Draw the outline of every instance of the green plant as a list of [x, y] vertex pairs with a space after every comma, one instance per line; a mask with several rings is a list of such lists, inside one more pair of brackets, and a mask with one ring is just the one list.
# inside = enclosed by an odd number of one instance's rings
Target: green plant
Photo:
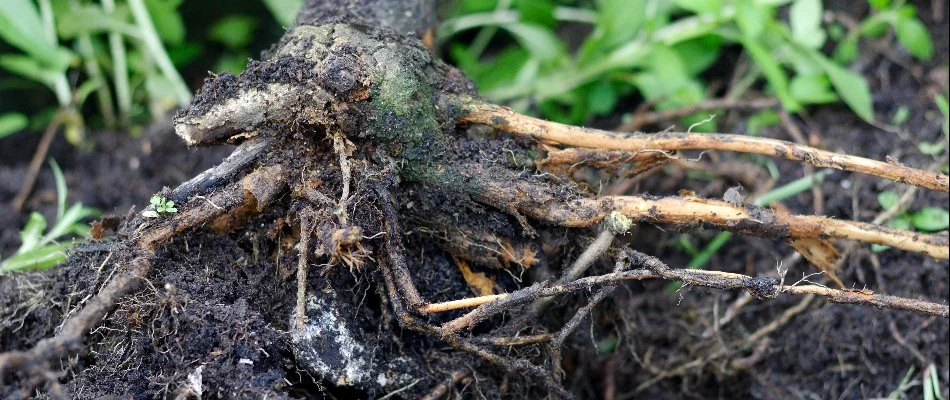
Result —
[[915, 371], [915, 367], [911, 366], [905, 374], [902, 379], [899, 383], [897, 388], [890, 393], [887, 398], [889, 400], [899, 400], [906, 397], [906, 392], [916, 386], [920, 385], [920, 381], [912, 379]]
[[0, 54], [0, 68], [44, 85], [55, 94], [59, 107], [64, 113], [63, 121], [66, 127], [66, 137], [77, 143], [84, 133], [83, 123], [78, 110], [84, 99], [97, 83], [92, 82], [77, 88], [75, 95], [69, 86], [66, 74], [76, 58], [74, 52], [60, 44], [56, 32], [56, 18], [51, 0], [8, 0], [0, 10], [0, 38], [24, 53], [8, 53]]
[[867, 0], [873, 12], [848, 32], [844, 39], [839, 42], [834, 54], [838, 62], [849, 63], [857, 57], [859, 40], [862, 37], [874, 38], [882, 36], [889, 30], [893, 30], [896, 34], [897, 41], [911, 54], [921, 60], [929, 60], [933, 54], [933, 45], [928, 30], [921, 20], [916, 17], [917, 13], [916, 7], [909, 5], [903, 0]]
[[98, 211], [92, 208], [85, 207], [80, 203], [75, 203], [66, 209], [67, 189], [61, 169], [56, 162], [50, 159], [50, 166], [54, 175], [57, 191], [57, 208], [56, 223], [47, 231], [47, 221], [41, 213], [35, 211], [31, 213], [27, 222], [20, 233], [21, 244], [17, 251], [7, 259], [0, 262], [0, 273], [4, 273], [51, 268], [65, 261], [65, 250], [71, 247], [72, 243], [66, 243], [60, 242], [69, 237], [84, 236], [89, 233], [90, 227], [81, 221], [88, 217], [98, 215]]
[[[822, 19], [823, 9], [820, 0], [740, 0], [649, 2], [641, 0], [600, 0], [593, 9], [557, 6], [554, 1], [514, 1], [464, 0], [439, 30], [439, 38], [447, 38], [470, 29], [481, 29], [471, 42], [454, 41], [447, 44], [449, 54], [479, 85], [485, 95], [492, 100], [508, 102], [513, 108], [522, 109], [535, 104], [546, 117], [566, 122], [581, 122], [591, 116], [610, 114], [621, 97], [638, 93], [659, 110], [697, 104], [705, 99], [708, 88], [700, 75], [718, 60], [722, 47], [739, 45], [757, 68], [748, 73], [728, 96], [738, 97], [757, 81], [762, 80], [788, 111], [797, 111], [804, 105], [843, 101], [863, 119], [873, 121], [873, 110], [868, 86], [864, 79], [820, 51], [829, 36]], [[572, 53], [555, 32], [565, 22], [591, 25], [591, 32]], [[486, 44], [497, 31], [505, 32], [517, 42], [485, 57]], [[778, 8], [787, 5], [789, 15], [787, 22], [778, 19]]]
[[11, 112], [0, 115], [0, 139], [22, 130], [29, 125], [29, 119], [24, 115], [20, 113]]
[[284, 27], [288, 27], [292, 26], [298, 10], [299, 10], [304, 0], [263, 0], [263, 2], [278, 22]]
[[153, 195], [150, 200], [150, 205], [147, 210], [143, 211], [142, 215], [147, 218], [157, 218], [164, 215], [177, 212], [178, 210], [175, 206], [175, 202], [160, 195]]
[[943, 126], [944, 140], [940, 140], [932, 142], [922, 141], [918, 144], [918, 148], [923, 154], [932, 155], [937, 155], [942, 153], [947, 147], [947, 142], [950, 141], [950, 127], [948, 127], [948, 123], [950, 123], [950, 110], [948, 110], [948, 105], [946, 97], [939, 94], [935, 96], [935, 102], [943, 117]]
[[922, 394], [924, 400], [945, 400], [945, 399], [941, 392], [937, 367], [932, 362], [923, 372]]
[[230, 15], [219, 20], [211, 26], [208, 33], [209, 39], [224, 46], [225, 52], [218, 61], [214, 69], [216, 71], [229, 71], [233, 73], [239, 73], [245, 69], [247, 62], [251, 55], [247, 47], [253, 37], [254, 31], [258, 23], [258, 19], [245, 15]]
[[[902, 209], [898, 210], [894, 217], [888, 223], [889, 226], [896, 229], [912, 229], [925, 232], [935, 232], [947, 230], [950, 225], [950, 214], [947, 209], [938, 207], [925, 207], [914, 212], [909, 212]], [[899, 203], [899, 196], [896, 191], [889, 190], [878, 193], [877, 198], [878, 202], [882, 209], [887, 210]], [[891, 247], [880, 245], [872, 245], [873, 252], [880, 252], [888, 249]]]
[[[42, 83], [55, 93], [59, 108], [65, 111], [63, 122], [66, 126], [66, 136], [74, 145], [82, 140], [85, 123], [79, 110], [89, 95], [95, 93], [98, 103], [98, 114], [108, 127], [127, 122], [130, 118], [145, 116], [145, 107], [136, 108], [135, 99], [141, 97], [148, 106], [148, 114], [158, 115], [190, 102], [191, 92], [176, 70], [163, 43], [180, 44], [184, 39], [184, 26], [176, 10], [182, 0], [129, 0], [119, 3], [114, 0], [102, 0], [98, 2], [74, 0], [8, 0], [0, 10], [0, 38], [23, 52], [0, 55], [0, 67], [32, 81]], [[84, 73], [75, 89], [69, 86], [65, 75], [74, 69]]]

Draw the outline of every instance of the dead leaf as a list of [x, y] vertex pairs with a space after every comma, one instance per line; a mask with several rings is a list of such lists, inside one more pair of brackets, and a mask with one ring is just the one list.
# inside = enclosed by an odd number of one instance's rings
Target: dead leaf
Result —
[[453, 257], [457, 265], [463, 276], [463, 278], [469, 286], [473, 293], [478, 296], [494, 295], [494, 281], [482, 272], [474, 272], [465, 260]]
[[840, 257], [840, 255], [832, 243], [826, 240], [814, 238], [792, 239], [789, 244], [807, 260], [812, 264], [816, 266], [824, 272], [838, 287], [843, 289], [845, 287], [842, 282], [835, 274], [835, 267]]

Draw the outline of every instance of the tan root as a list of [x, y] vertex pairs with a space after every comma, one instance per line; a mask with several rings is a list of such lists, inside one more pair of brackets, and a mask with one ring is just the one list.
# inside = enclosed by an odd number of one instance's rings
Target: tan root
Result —
[[580, 198], [564, 202], [549, 190], [541, 186], [523, 182], [516, 185], [504, 185], [491, 181], [481, 182], [486, 189], [482, 195], [489, 204], [510, 204], [519, 212], [531, 218], [567, 227], [589, 227], [601, 221], [612, 212], [619, 212], [639, 222], [680, 225], [690, 227], [700, 224], [749, 235], [779, 239], [828, 238], [845, 239], [891, 246], [899, 249], [926, 254], [939, 259], [950, 259], [950, 241], [946, 234], [926, 234], [855, 221], [839, 220], [820, 216], [785, 214], [771, 209], [747, 205], [735, 205], [729, 202], [693, 197], [672, 197], [651, 198], [640, 196], [607, 196], [599, 198]]
[[783, 159], [799, 161], [816, 166], [862, 173], [943, 192], [950, 190], [950, 182], [947, 175], [915, 169], [896, 163], [887, 163], [854, 156], [835, 153], [785, 141], [741, 135], [714, 133], [697, 133], [669, 132], [649, 134], [617, 133], [593, 129], [571, 126], [522, 115], [502, 106], [464, 98], [462, 102], [466, 114], [459, 118], [461, 122], [484, 124], [518, 135], [527, 136], [539, 141], [586, 148], [640, 152], [645, 151], [718, 150], [757, 154]]

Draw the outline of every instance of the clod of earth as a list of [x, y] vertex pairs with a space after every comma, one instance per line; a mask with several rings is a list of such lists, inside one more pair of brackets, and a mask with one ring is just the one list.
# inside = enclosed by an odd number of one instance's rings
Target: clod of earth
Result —
[[[377, 391], [409, 386], [425, 364], [411, 354], [399, 359], [377, 359], [363, 341], [370, 333], [341, 317], [364, 303], [338, 300], [347, 288], [334, 287], [334, 279], [322, 277], [336, 269], [379, 283], [380, 326], [391, 320], [401, 327], [475, 355], [543, 385], [553, 395], [568, 397], [560, 382], [560, 346], [598, 302], [625, 280], [665, 279], [721, 289], [743, 289], [762, 300], [784, 295], [815, 294], [836, 302], [905, 310], [948, 318], [948, 306], [924, 301], [809, 285], [786, 285], [784, 281], [722, 272], [674, 269], [643, 253], [619, 249], [614, 273], [580, 278], [589, 262], [608, 253], [613, 233], [602, 237], [601, 246], [560, 281], [542, 281], [511, 293], [432, 303], [423, 298], [412, 279], [424, 266], [407, 256], [403, 235], [410, 230], [426, 232], [457, 260], [493, 268], [528, 267], [545, 260], [543, 233], [557, 229], [589, 229], [613, 214], [639, 223], [668, 224], [687, 230], [703, 226], [786, 241], [844, 239], [882, 244], [943, 259], [950, 257], [947, 234], [927, 235], [851, 221], [788, 214], [764, 208], [694, 197], [594, 196], [575, 185], [565, 173], [579, 163], [608, 169], [628, 163], [636, 173], [676, 157], [676, 150], [705, 149], [755, 153], [871, 175], [947, 192], [947, 176], [783, 142], [735, 135], [678, 133], [628, 135], [571, 127], [530, 118], [477, 99], [474, 87], [461, 73], [434, 58], [418, 39], [359, 25], [334, 23], [300, 26], [289, 30], [262, 62], [252, 62], [240, 77], [225, 73], [207, 81], [190, 107], [176, 116], [176, 133], [190, 145], [240, 143], [236, 151], [223, 163], [168, 193], [180, 212], [155, 220], [135, 218], [123, 244], [137, 253], [84, 308], [70, 317], [60, 333], [30, 349], [0, 354], [0, 376], [45, 375], [53, 364], [81, 349], [87, 333], [123, 298], [137, 289], [150, 272], [155, 250], [205, 224], [222, 233], [245, 229], [248, 220], [261, 213], [277, 214], [299, 230], [296, 301], [290, 336], [299, 366], [327, 381]], [[557, 332], [526, 339], [513, 337], [531, 324], [534, 314], [544, 312], [544, 298], [590, 289], [596, 295]], [[549, 362], [540, 365], [493, 351], [492, 345], [521, 345], [548, 342]], [[307, 275], [318, 264], [324, 288], [309, 287]], [[476, 307], [451, 321], [441, 317], [444, 311]], [[479, 336], [466, 334], [486, 320], [496, 324]], [[45, 382], [53, 389], [57, 381], [22, 380], [26, 392]], [[551, 174], [531, 174], [525, 167], [535, 163]], [[506, 321], [491, 318], [509, 310], [514, 316]], [[536, 142], [542, 142], [546, 158], [536, 157]], [[479, 124], [493, 128], [487, 133], [472, 126]]]

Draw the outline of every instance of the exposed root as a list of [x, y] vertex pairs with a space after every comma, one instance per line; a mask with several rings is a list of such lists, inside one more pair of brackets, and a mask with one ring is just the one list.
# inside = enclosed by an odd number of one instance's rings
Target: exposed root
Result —
[[719, 150], [758, 154], [772, 157], [804, 162], [816, 166], [863, 173], [894, 181], [945, 192], [950, 191], [950, 178], [946, 175], [919, 170], [899, 164], [893, 164], [826, 151], [785, 141], [741, 135], [710, 133], [699, 134], [675, 132], [666, 132], [653, 135], [618, 133], [571, 126], [543, 120], [516, 113], [505, 107], [470, 99], [460, 99], [466, 114], [460, 117], [460, 122], [484, 124], [516, 134], [527, 136], [539, 141], [579, 147], [636, 152], [650, 150], [670, 152], [680, 150]]
[[83, 341], [89, 332], [123, 298], [139, 289], [141, 281], [151, 272], [151, 259], [157, 247], [182, 232], [208, 222], [227, 213], [247, 208], [252, 212], [258, 212], [278, 196], [285, 189], [286, 175], [281, 165], [262, 168], [247, 175], [244, 179], [227, 187], [203, 201], [199, 200], [163, 222], [143, 228], [144, 232], [133, 238], [132, 245], [138, 252], [128, 267], [112, 276], [102, 289], [76, 312], [66, 319], [61, 330], [55, 336], [43, 340], [29, 350], [13, 351], [0, 354], [0, 380], [13, 370], [26, 371], [29, 376], [46, 376], [52, 363], [81, 350]]
[[311, 209], [307, 207], [299, 214], [300, 224], [300, 230], [299, 255], [296, 278], [297, 280], [297, 292], [295, 308], [295, 326], [299, 328], [304, 326], [306, 322], [306, 286], [307, 280], [308, 258], [310, 251], [309, 241], [312, 235], [313, 225], [313, 214]]
[[612, 212], [618, 212], [639, 222], [693, 226], [700, 224], [738, 233], [775, 239], [834, 238], [886, 245], [899, 249], [926, 254], [939, 259], [950, 259], [950, 240], [946, 234], [925, 234], [854, 221], [838, 220], [820, 216], [796, 215], [779, 213], [770, 209], [753, 206], [738, 206], [725, 201], [688, 197], [673, 197], [651, 198], [636, 196], [608, 196], [597, 199], [583, 198], [563, 203], [547, 189], [527, 182], [515, 184], [485, 181], [479, 183], [487, 189], [483, 194], [486, 204], [504, 201], [514, 204], [518, 211], [532, 218], [567, 227], [589, 227], [601, 221]]
[[231, 212], [236, 212], [242, 215], [259, 212], [282, 193], [287, 186], [288, 168], [279, 164], [260, 168], [250, 173], [238, 182], [226, 187], [194, 205], [181, 211], [165, 221], [148, 227], [135, 239], [139, 247], [147, 251], [154, 251], [158, 245], [165, 242], [180, 233]]
[[[551, 352], [551, 368], [556, 371], [560, 368], [561, 362], [561, 349], [564, 343], [567, 339], [577, 328], [583, 320], [592, 312], [594, 307], [613, 292], [619, 285], [618, 281], [613, 283], [607, 284], [597, 290], [586, 305], [578, 310], [575, 314], [558, 332], [554, 337], [550, 346]], [[619, 273], [630, 267], [630, 261], [627, 257], [626, 253], [621, 253], [620, 259], [616, 263], [613, 273]]]
[[132, 261], [130, 267], [125, 271], [114, 276], [105, 287], [101, 290], [78, 311], [65, 321], [59, 333], [52, 337], [42, 340], [29, 350], [15, 351], [0, 354], [0, 381], [11, 371], [26, 371], [28, 375], [43, 376], [48, 373], [51, 364], [64, 357], [81, 350], [83, 341], [90, 329], [98, 323], [117, 303], [120, 299], [139, 288], [142, 278], [148, 274], [152, 264], [146, 255], [140, 255]]
[[[660, 151], [643, 151], [635, 152], [577, 148], [560, 149], [550, 146], [545, 146], [546, 157], [535, 161], [539, 168], [555, 173], [569, 176], [579, 167], [588, 166], [612, 172], [619, 172], [619, 176], [634, 176], [642, 173], [664, 164], [676, 157], [672, 152]], [[623, 165], [629, 165], [629, 168], [618, 171]]]
[[456, 384], [464, 379], [469, 377], [472, 375], [472, 371], [466, 367], [455, 371], [451, 373], [448, 379], [432, 388], [432, 389], [429, 393], [422, 397], [423, 400], [436, 400], [445, 398]]
[[869, 290], [845, 290], [833, 289], [814, 284], [799, 284], [787, 286], [774, 279], [717, 271], [690, 269], [672, 269], [654, 257], [631, 250], [631, 257], [634, 264], [645, 268], [578, 279], [567, 284], [555, 285], [537, 285], [508, 294], [477, 297], [428, 305], [422, 310], [432, 312], [453, 310], [479, 305], [476, 309], [463, 316], [444, 325], [442, 331], [454, 332], [468, 327], [492, 315], [488, 311], [497, 308], [507, 309], [526, 303], [532, 299], [560, 295], [620, 281], [652, 279], [681, 280], [688, 285], [707, 287], [725, 290], [743, 289], [760, 300], [774, 298], [780, 294], [797, 295], [815, 295], [823, 297], [829, 302], [870, 306], [878, 308], [901, 310], [945, 318], [950, 317], [949, 306], [926, 301], [879, 294]]

